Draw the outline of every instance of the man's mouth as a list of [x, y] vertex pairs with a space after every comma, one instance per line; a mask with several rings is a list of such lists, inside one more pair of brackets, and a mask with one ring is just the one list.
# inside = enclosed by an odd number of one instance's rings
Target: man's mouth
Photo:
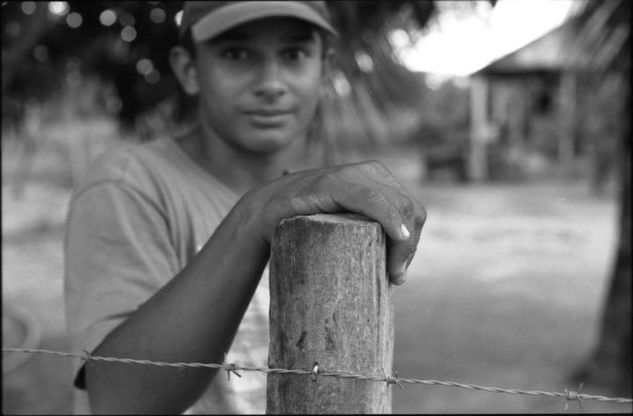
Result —
[[292, 115], [292, 111], [285, 110], [269, 109], [258, 109], [244, 112], [252, 123], [258, 126], [265, 127], [277, 127], [284, 124], [288, 121], [288, 117]]

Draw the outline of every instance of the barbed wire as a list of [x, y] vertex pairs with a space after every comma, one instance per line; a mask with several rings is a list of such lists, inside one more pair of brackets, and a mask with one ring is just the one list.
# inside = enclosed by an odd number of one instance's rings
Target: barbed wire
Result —
[[96, 356], [87, 351], [81, 353], [66, 352], [41, 349], [9, 348], [2, 348], [3, 353], [11, 352], [52, 355], [73, 358], [78, 358], [85, 361], [98, 361], [131, 364], [148, 365], [163, 367], [190, 368], [210, 368], [222, 370], [227, 372], [227, 378], [232, 373], [242, 377], [237, 371], [254, 372], [260, 372], [268, 374], [280, 374], [311, 375], [314, 381], [318, 377], [331, 377], [379, 382], [385, 382], [389, 384], [395, 384], [402, 388], [404, 384], [412, 384], [435, 385], [496, 393], [535, 396], [545, 396], [555, 398], [562, 398], [566, 400], [566, 404], [570, 401], [577, 401], [581, 406], [581, 400], [591, 400], [621, 404], [633, 404], [632, 398], [611, 397], [582, 393], [565, 389], [564, 392], [555, 392], [535, 390], [510, 389], [461, 383], [450, 381], [428, 380], [398, 377], [397, 372], [392, 375], [372, 376], [336, 371], [319, 371], [317, 363], [311, 370], [273, 368], [242, 366], [232, 363], [220, 364], [216, 363], [182, 362], [170, 362], [114, 357]]

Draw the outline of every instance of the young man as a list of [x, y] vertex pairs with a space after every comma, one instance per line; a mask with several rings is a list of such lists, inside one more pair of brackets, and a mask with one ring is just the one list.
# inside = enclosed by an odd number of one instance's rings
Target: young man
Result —
[[[401, 284], [414, 252], [425, 217], [424, 208], [377, 162], [340, 166], [320, 167], [320, 161], [311, 159], [305, 148], [331, 55], [326, 37], [335, 35], [324, 2], [260, 1], [256, 2], [186, 2], [181, 27], [183, 45], [173, 48], [170, 57], [173, 70], [186, 93], [198, 98], [197, 126], [182, 137], [165, 137], [143, 145], [128, 145], [102, 155], [75, 193], [69, 214], [66, 242], [66, 295], [68, 322], [74, 350], [86, 350], [95, 355], [182, 362], [230, 362], [267, 366], [268, 326], [268, 292], [266, 267], [273, 230], [282, 219], [302, 214], [356, 212], [380, 222], [388, 237], [388, 271], [393, 284]], [[265, 374], [249, 373], [240, 378], [215, 377], [217, 370], [183, 369], [89, 361], [77, 365], [76, 386], [87, 391], [78, 391], [77, 411], [105, 413], [260, 413], [265, 411]]]

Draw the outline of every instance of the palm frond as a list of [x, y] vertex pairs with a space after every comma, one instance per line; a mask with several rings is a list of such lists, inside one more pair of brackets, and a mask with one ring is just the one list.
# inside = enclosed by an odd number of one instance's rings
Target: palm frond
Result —
[[625, 44], [630, 44], [630, 7], [627, 0], [612, 0], [608, 1], [584, 0], [579, 6], [573, 21], [576, 35], [571, 44], [572, 58], [589, 69], [599, 71], [618, 70], [629, 65], [629, 51]]

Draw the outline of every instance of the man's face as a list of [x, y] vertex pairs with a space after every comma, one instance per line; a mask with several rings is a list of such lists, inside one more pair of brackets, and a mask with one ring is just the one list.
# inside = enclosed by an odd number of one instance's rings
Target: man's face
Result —
[[242, 25], [196, 47], [196, 64], [200, 101], [200, 121], [215, 132], [229, 145], [242, 151], [264, 155], [273, 153], [283, 148], [305, 133], [314, 116], [318, 101], [323, 72], [322, 40], [313, 26], [298, 19], [286, 18], [267, 18]]

